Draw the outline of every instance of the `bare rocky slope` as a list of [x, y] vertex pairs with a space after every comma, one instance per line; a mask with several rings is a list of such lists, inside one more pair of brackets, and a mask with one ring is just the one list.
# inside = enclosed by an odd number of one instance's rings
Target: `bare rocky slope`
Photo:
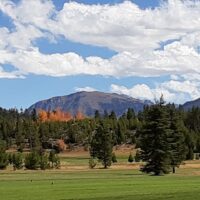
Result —
[[126, 112], [128, 108], [132, 108], [134, 109], [136, 113], [142, 110], [145, 105], [151, 105], [152, 103], [151, 101], [145, 100], [134, 99], [134, 98], [128, 96], [116, 94], [115, 93], [91, 92], [78, 92], [70, 95], [54, 97], [49, 99], [40, 101], [36, 103], [29, 108], [28, 107], [28, 112], [30, 112], [34, 109], [38, 110], [37, 111], [41, 109], [47, 111], [52, 111], [58, 109], [69, 112], [74, 115], [78, 112], [82, 112], [84, 115], [89, 116], [93, 116], [96, 110], [97, 110], [102, 114], [103, 114], [105, 110], [109, 113], [109, 112], [114, 111], [119, 116]]

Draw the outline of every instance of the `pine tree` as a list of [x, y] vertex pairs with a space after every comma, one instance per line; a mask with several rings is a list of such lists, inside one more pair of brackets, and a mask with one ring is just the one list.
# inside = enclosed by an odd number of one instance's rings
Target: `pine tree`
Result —
[[6, 152], [6, 145], [5, 141], [0, 140], [0, 170], [3, 169], [4, 169], [8, 166], [9, 162], [8, 155]]
[[141, 150], [141, 159], [147, 163], [140, 169], [144, 172], [149, 173], [153, 173], [156, 175], [160, 175], [164, 173], [169, 173], [170, 171], [170, 145], [168, 142], [168, 138], [171, 133], [170, 127], [169, 114], [168, 114], [165, 106], [164, 106], [161, 101], [160, 103], [150, 107], [147, 111], [145, 119], [146, 117], [145, 123], [139, 135], [139, 143]]
[[112, 154], [113, 144], [112, 137], [112, 133], [108, 124], [107, 121], [101, 121], [94, 134], [91, 141], [90, 146], [90, 154], [92, 158], [97, 158], [101, 161], [104, 168], [109, 168], [107, 167], [111, 166], [112, 160]]
[[35, 108], [34, 108], [31, 113], [31, 118], [35, 123], [37, 121], [38, 117], [37, 116], [37, 112]]
[[117, 140], [117, 144], [120, 144], [125, 142], [125, 133], [127, 132], [126, 125], [123, 119], [122, 118], [118, 120], [118, 125], [117, 123], [118, 126], [116, 131], [116, 135], [117, 139], [115, 140]]
[[100, 120], [101, 118], [101, 116], [98, 110], [95, 111], [95, 117], [94, 115], [95, 120]]
[[113, 120], [117, 120], [117, 117], [115, 112], [113, 111], [112, 110], [109, 116], [109, 118]]
[[16, 128], [16, 132], [15, 136], [16, 140], [16, 143], [18, 147], [18, 149], [21, 153], [23, 151], [24, 145], [23, 146], [24, 142], [24, 129], [22, 121], [19, 119], [17, 121]]
[[9, 164], [8, 155], [5, 151], [0, 151], [0, 170], [5, 169], [6, 169], [6, 168], [8, 165]]
[[22, 169], [23, 167], [23, 157], [21, 153], [17, 153], [12, 155], [12, 160], [13, 168], [14, 170], [18, 169]]
[[185, 128], [183, 122], [180, 118], [175, 108], [175, 106], [171, 105], [173, 106], [169, 106], [170, 118], [170, 124], [171, 134], [168, 139], [168, 141], [170, 144], [170, 154], [171, 164], [173, 171], [174, 174], [175, 172], [175, 167], [179, 167], [179, 166], [184, 159], [185, 161], [187, 151], [185, 141], [185, 135], [184, 137]]
[[135, 114], [134, 109], [130, 108], [129, 108], [127, 112], [127, 119], [130, 120], [135, 118]]
[[38, 152], [34, 151], [26, 155], [25, 160], [25, 165], [26, 169], [30, 169], [35, 170], [39, 168], [40, 168], [40, 156]]

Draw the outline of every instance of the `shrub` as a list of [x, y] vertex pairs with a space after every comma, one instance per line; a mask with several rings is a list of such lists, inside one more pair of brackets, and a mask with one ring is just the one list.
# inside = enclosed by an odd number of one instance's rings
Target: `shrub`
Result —
[[25, 165], [26, 169], [35, 169], [33, 170], [40, 168], [40, 158], [39, 154], [35, 151], [33, 152], [32, 152], [25, 157]]
[[57, 169], [61, 168], [60, 167], [60, 159], [56, 153], [54, 163], [53, 167]]
[[6, 169], [6, 168], [8, 165], [9, 164], [8, 155], [5, 151], [0, 151], [0, 169]]
[[132, 163], [134, 161], [134, 157], [133, 156], [131, 152], [128, 158], [128, 162]]
[[56, 151], [52, 150], [49, 155], [48, 159], [51, 164], [51, 168], [58, 168], [56, 169], [60, 168], [60, 160], [58, 156], [55, 152]]
[[112, 162], [115, 163], [117, 162], [117, 159], [115, 153], [112, 153]]
[[136, 151], [135, 160], [136, 162], [140, 162], [141, 159], [140, 152], [139, 150]]
[[96, 165], [97, 163], [95, 159], [91, 158], [89, 160], [89, 165], [90, 169], [93, 169]]
[[12, 160], [13, 168], [14, 170], [18, 169], [22, 169], [23, 167], [23, 157], [21, 153], [16, 153], [18, 154], [13, 154], [12, 156]]
[[48, 159], [48, 156], [46, 154], [42, 154], [40, 157], [40, 168], [43, 170], [48, 169], [50, 167]]

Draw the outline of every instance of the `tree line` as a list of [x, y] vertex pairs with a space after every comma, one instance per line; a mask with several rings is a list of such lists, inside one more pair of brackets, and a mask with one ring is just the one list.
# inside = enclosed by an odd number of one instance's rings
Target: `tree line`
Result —
[[[85, 118], [78, 119], [74, 118], [70, 120], [64, 121], [59, 119], [62, 113], [51, 112], [49, 116], [48, 120], [44, 120], [44, 112], [42, 118], [34, 109], [30, 115], [25, 111], [19, 111], [15, 109], [7, 110], [0, 108], [0, 145], [4, 144], [6, 149], [14, 147], [20, 152], [27, 148], [41, 156], [40, 152], [45, 149], [53, 149], [57, 152], [63, 150], [57, 145], [52, 145], [51, 140], [61, 140], [70, 147], [74, 145], [80, 145], [90, 152], [90, 162], [91, 166], [95, 166], [95, 160], [101, 161], [103, 166], [106, 168], [112, 164], [113, 156], [113, 146], [126, 143], [131, 144], [135, 144], [138, 151], [138, 156], [145, 164], [141, 167], [141, 171], [148, 173], [153, 173], [159, 175], [164, 173], [175, 172], [176, 167], [180, 165], [183, 160], [188, 159], [193, 159], [194, 153], [200, 153], [200, 109], [197, 107], [185, 112], [181, 107], [177, 108], [172, 104], [165, 104], [161, 97], [160, 101], [151, 106], [145, 106], [142, 112], [136, 113], [130, 108], [121, 116], [116, 116], [115, 112], [107, 113], [106, 110], [102, 116], [97, 110], [92, 118]], [[69, 117], [68, 114], [63, 117]], [[55, 120], [50, 120], [52, 118]]]
[[13, 170], [18, 170], [23, 168], [31, 170], [35, 170], [39, 169], [43, 170], [47, 169], [51, 169], [56, 168], [56, 169], [60, 168], [60, 160], [58, 156], [54, 150], [50, 151], [50, 153], [47, 153], [43, 151], [39, 152], [40, 151], [32, 150], [30, 153], [26, 154], [22, 154], [21, 152], [13, 153], [8, 153], [7, 154], [6, 149], [4, 144], [0, 144], [0, 170], [6, 169], [8, 165], [11, 165], [13, 168]]

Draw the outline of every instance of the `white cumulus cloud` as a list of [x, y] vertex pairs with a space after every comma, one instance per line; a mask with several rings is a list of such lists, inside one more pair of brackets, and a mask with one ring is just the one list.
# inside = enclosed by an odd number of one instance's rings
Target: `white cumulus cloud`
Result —
[[[138, 97], [145, 98], [149, 97], [152, 99], [162, 92], [169, 101], [179, 99], [179, 101], [189, 98], [195, 98], [199, 96], [200, 65], [200, 0], [171, 0], [165, 1], [158, 7], [154, 9], [141, 9], [134, 3], [130, 1], [125, 1], [122, 3], [110, 5], [90, 5], [74, 2], [66, 2], [61, 10], [58, 11], [51, 0], [21, 0], [17, 3], [10, 0], [0, 0], [0, 11], [9, 17], [13, 24], [13, 28], [3, 27], [0, 28], [0, 78], [4, 78], [8, 77], [17, 78], [24, 77], [28, 74], [44, 75], [57, 77], [83, 74], [122, 77], [138, 76], [143, 77], [149, 77], [171, 75], [171, 81], [165, 82], [153, 88], [145, 84], [133, 86], [133, 88], [129, 89], [123, 86], [112, 85], [112, 90]], [[52, 42], [58, 42], [60, 36], [73, 42], [108, 48], [115, 51], [117, 54], [107, 59], [99, 57], [92, 56], [84, 58], [80, 55], [73, 52], [46, 54], [41, 53], [35, 41], [41, 38], [45, 38]], [[16, 70], [9, 72], [5, 69], [6, 64], [12, 65]]]
[[76, 86], [75, 91], [78, 92], [84, 91], [89, 92], [97, 91], [95, 88], [88, 86], [84, 87], [77, 87]]
[[177, 80], [169, 80], [171, 81], [166, 81], [151, 88], [148, 85], [144, 84], [139, 84], [135, 85], [131, 88], [128, 88], [124, 86], [112, 84], [111, 87], [111, 92], [116, 92], [116, 93], [128, 95], [134, 98], [144, 99], [148, 99], [154, 102], [157, 98], [158, 100], [162, 94], [164, 95], [164, 99], [168, 102], [174, 102], [178, 104], [185, 103], [185, 101], [189, 101], [200, 97], [200, 82], [198, 82], [191, 80], [185, 80], [181, 81]]

